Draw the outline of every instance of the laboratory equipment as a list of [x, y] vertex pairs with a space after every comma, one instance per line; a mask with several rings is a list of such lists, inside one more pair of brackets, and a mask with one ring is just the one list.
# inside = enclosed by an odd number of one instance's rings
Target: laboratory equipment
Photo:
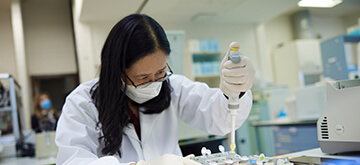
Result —
[[58, 150], [58, 149], [55, 143], [55, 131], [45, 131], [47, 132], [36, 133], [35, 138], [35, 156], [40, 159], [43, 158], [52, 157], [56, 157]]
[[254, 164], [263, 164], [261, 163], [266, 162], [270, 159], [266, 157], [265, 158], [264, 154], [259, 154], [261, 155], [250, 155], [249, 158], [249, 163]]
[[300, 88], [296, 89], [296, 103], [295, 118], [299, 120], [316, 120], [320, 117], [321, 113], [324, 108], [326, 101], [326, 88], [325, 84], [320, 84], [316, 85], [310, 85]]
[[[4, 93], [0, 94], [3, 96], [7, 95], [8, 99], [0, 105], [0, 122], [1, 120], [0, 128], [2, 131], [2, 135], [0, 138], [0, 144], [4, 145], [4, 152], [0, 156], [0, 157], [15, 156], [27, 156], [23, 146], [24, 144], [23, 126], [22, 123], [24, 123], [23, 108], [21, 97], [21, 87], [14, 78], [14, 77], [6, 73], [2, 73], [0, 76], [0, 87], [3, 83], [4, 87]], [[5, 127], [7, 128], [2, 128]]]
[[239, 163], [239, 162], [248, 161], [248, 157], [244, 156], [241, 156], [233, 152], [225, 152], [225, 148], [221, 145], [219, 145], [219, 149], [220, 153], [211, 154], [211, 150], [210, 150], [205, 147], [204, 146], [201, 150], [202, 156], [198, 156], [191, 159], [202, 164], [203, 165], [231, 165]]
[[279, 157], [273, 158], [265, 157], [264, 153], [259, 155], [250, 155], [249, 158], [249, 162], [250, 164], [263, 165], [293, 165], [293, 163], [291, 163], [288, 157]]
[[328, 77], [333, 79], [340, 80], [351, 79], [351, 70], [352, 72], [351, 66], [355, 64], [353, 62], [355, 54], [352, 53], [351, 48], [347, 50], [347, 44], [359, 43], [360, 41], [360, 36], [340, 35], [324, 41], [320, 43], [321, 49], [321, 54], [323, 66], [323, 71], [324, 77]]
[[360, 116], [360, 112], [359, 110], [360, 104], [359, 99], [360, 101], [360, 79], [356, 79], [352, 80], [344, 80], [332, 82], [327, 83], [326, 89], [327, 91], [327, 101], [320, 117], [317, 122], [317, 132], [319, 145], [322, 151], [322, 152], [331, 154], [336, 153], [351, 152], [360, 151], [360, 134], [359, 129], [360, 121], [358, 117]]
[[337, 159], [322, 157], [305, 156], [301, 156], [299, 157], [298, 157], [290, 159], [290, 162], [297, 164], [312, 164], [319, 165], [317, 164], [326, 165], [335, 165], [339, 164], [344, 165], [354, 165], [356, 164], [356, 160], [344, 159]]
[[[238, 100], [239, 94], [231, 91], [229, 91], [229, 100], [228, 107], [230, 112], [231, 118], [231, 124], [232, 122], [231, 129], [232, 129], [231, 134], [231, 143], [230, 148], [232, 153], [235, 153], [235, 151], [234, 151], [236, 146], [235, 145], [235, 120], [239, 106]], [[230, 60], [234, 63], [239, 63], [241, 60], [240, 54], [238, 50], [240, 48], [236, 47], [231, 47], [231, 50], [229, 56], [229, 60]]]

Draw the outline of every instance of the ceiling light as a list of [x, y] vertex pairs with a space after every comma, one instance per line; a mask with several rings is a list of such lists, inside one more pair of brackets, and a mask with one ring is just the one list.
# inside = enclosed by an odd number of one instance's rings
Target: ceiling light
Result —
[[298, 2], [298, 6], [303, 7], [312, 7], [327, 8], [331, 8], [341, 3], [344, 0], [302, 0]]

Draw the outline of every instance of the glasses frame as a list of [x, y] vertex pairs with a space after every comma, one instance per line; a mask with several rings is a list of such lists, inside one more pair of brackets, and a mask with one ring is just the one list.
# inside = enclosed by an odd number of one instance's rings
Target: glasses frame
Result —
[[167, 68], [168, 66], [169, 72], [165, 71], [165, 73], [164, 77], [159, 78], [154, 81], [151, 80], [147, 82], [141, 83], [137, 85], [135, 85], [135, 83], [126, 75], [127, 78], [135, 88], [143, 86], [145, 86], [149, 85], [154, 82], [162, 82], [167, 80], [173, 73], [172, 69], [171, 68], [167, 62], [166, 64]]

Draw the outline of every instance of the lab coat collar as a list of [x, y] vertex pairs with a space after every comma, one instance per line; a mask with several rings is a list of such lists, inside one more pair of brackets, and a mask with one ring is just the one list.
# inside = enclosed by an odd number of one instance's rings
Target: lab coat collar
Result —
[[161, 114], [146, 114], [142, 113], [143, 111], [143, 109], [142, 108], [138, 109], [140, 110], [139, 116], [140, 118], [141, 136], [142, 142], [140, 142], [144, 145], [147, 141], [149, 138], [149, 137], [153, 131], [156, 120], [160, 115]]
[[124, 133], [128, 136], [131, 141], [134, 140], [134, 142], [139, 143], [140, 145], [140, 141], [136, 133], [135, 128], [133, 124], [134, 123], [129, 123], [127, 127], [125, 127], [125, 129]]
[[141, 141], [139, 140], [137, 135], [135, 129], [134, 125], [131, 123], [129, 123], [128, 127], [126, 127], [124, 132], [125, 134], [128, 138], [135, 150], [138, 156], [139, 161], [144, 159], [144, 156], [142, 150], [143, 150], [142, 148]]
[[140, 108], [139, 118], [140, 120], [141, 134], [141, 138], [142, 140], [140, 141], [136, 133], [133, 123], [129, 123], [128, 128], [127, 126], [124, 132], [131, 140], [135, 140], [133, 141], [136, 142], [140, 144], [145, 144], [149, 137], [153, 131], [153, 128], [155, 124], [156, 120], [160, 115], [158, 114], [146, 114], [142, 113], [142, 109], [144, 108]]

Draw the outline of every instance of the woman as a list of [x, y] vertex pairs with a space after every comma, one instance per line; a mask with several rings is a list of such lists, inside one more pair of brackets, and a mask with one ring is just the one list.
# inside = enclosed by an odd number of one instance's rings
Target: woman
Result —
[[52, 104], [49, 95], [45, 93], [41, 93], [34, 96], [34, 104], [33, 102], [34, 108], [34, 114], [32, 117], [31, 121], [32, 125], [32, 129], [36, 132], [51, 131], [55, 131], [56, 127], [57, 121], [60, 115], [58, 111], [55, 110], [52, 106]]
[[[170, 67], [166, 62], [167, 58], [170, 53], [170, 47], [163, 28], [153, 19], [147, 15], [133, 14], [122, 19], [113, 27], [106, 40], [102, 50], [101, 59], [101, 70], [99, 78], [82, 84], [73, 91], [67, 98], [59, 122], [56, 136], [56, 140], [59, 150], [57, 158], [57, 164], [112, 164], [106, 161], [113, 161], [113, 164], [129, 165], [163, 165], [167, 164], [194, 165], [200, 164], [187, 158], [183, 158], [178, 143], [178, 118], [192, 126], [212, 134], [224, 135], [230, 132], [231, 123], [227, 108], [228, 99], [219, 88], [209, 88], [205, 83], [193, 82], [181, 75], [173, 75]], [[249, 90], [253, 84], [254, 69], [248, 58], [244, 56], [239, 64], [229, 63], [226, 56], [221, 65], [222, 71], [220, 88], [224, 90], [225, 94], [230, 90], [238, 93], [240, 106], [236, 125], [238, 129], [247, 117], [252, 105], [252, 96]], [[239, 46], [237, 42], [230, 46]]]

